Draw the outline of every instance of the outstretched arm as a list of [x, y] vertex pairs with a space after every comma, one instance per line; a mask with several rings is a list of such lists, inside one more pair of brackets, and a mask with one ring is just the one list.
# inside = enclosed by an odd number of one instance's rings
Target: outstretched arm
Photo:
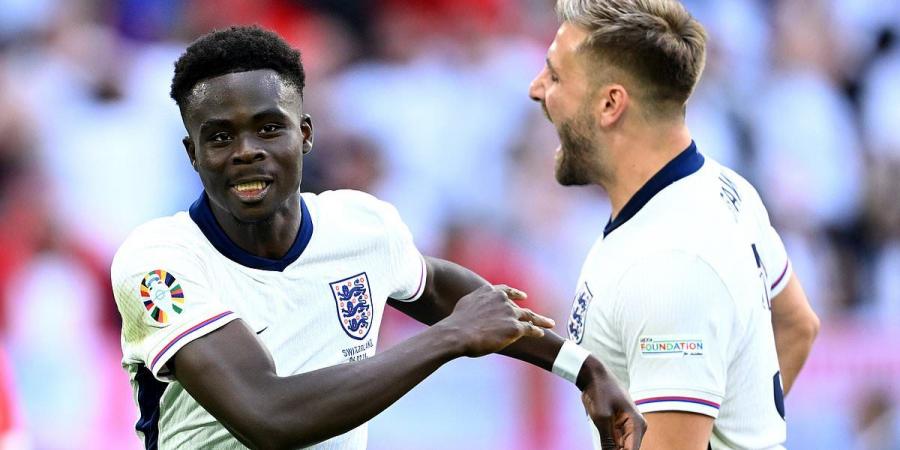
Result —
[[[603, 437], [623, 442], [626, 436], [637, 444], [626, 448], [638, 448], [644, 428], [644, 421], [630, 400], [621, 389], [612, 375], [608, 373], [602, 363], [593, 356], [588, 356], [577, 373], [576, 386], [582, 391], [584, 404]], [[468, 269], [448, 261], [426, 257], [427, 280], [424, 293], [417, 301], [408, 303], [390, 299], [389, 304], [412, 318], [429, 325], [434, 324], [449, 314], [461, 297], [483, 286], [489, 285], [487, 281]], [[551, 372], [565, 341], [552, 331], [546, 331], [543, 336], [521, 338], [498, 353], [521, 360]], [[524, 295], [512, 289], [510, 297], [514, 300], [523, 298]]]
[[784, 290], [772, 300], [772, 322], [778, 359], [782, 377], [782, 381], [785, 395], [787, 395], [804, 364], [810, 352], [820, 324], [817, 316], [810, 306], [799, 280], [794, 273]]
[[461, 300], [449, 316], [426, 331], [384, 352], [362, 361], [338, 365], [288, 377], [278, 376], [272, 359], [251, 330], [240, 320], [232, 322], [215, 331], [188, 344], [176, 353], [171, 368], [175, 377], [194, 398], [244, 444], [252, 448], [292, 448], [308, 446], [348, 431], [364, 423], [393, 403], [443, 364], [459, 356], [479, 356], [496, 351], [524, 336], [539, 336], [552, 322], [548, 319], [528, 313], [513, 305], [501, 289], [485, 286]]
[[[467, 294], [489, 284], [486, 280], [468, 269], [452, 262], [425, 256], [427, 273], [425, 290], [420, 298], [413, 302], [404, 302], [396, 300], [388, 300], [391, 306], [422, 323], [432, 325], [446, 317], [452, 312], [458, 300]], [[554, 360], [564, 341], [561, 337], [552, 332], [545, 332], [544, 337], [539, 339], [524, 339], [507, 347], [498, 353], [530, 363], [549, 371], [552, 367]], [[513, 300], [521, 300], [525, 295], [516, 290], [511, 290]]]

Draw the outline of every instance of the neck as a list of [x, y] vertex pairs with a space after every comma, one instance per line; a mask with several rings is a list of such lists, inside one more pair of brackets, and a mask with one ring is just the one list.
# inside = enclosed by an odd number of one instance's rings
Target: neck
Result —
[[227, 211], [210, 202], [211, 209], [216, 220], [229, 239], [236, 245], [243, 250], [259, 257], [271, 259], [280, 259], [286, 255], [297, 238], [301, 222], [300, 200], [296, 197], [291, 197], [270, 217], [260, 222], [241, 222]]
[[608, 194], [612, 207], [612, 218], [616, 217], [627, 203], [644, 184], [669, 162], [691, 144], [691, 137], [689, 131], [684, 123], [670, 124], [657, 124], [629, 131], [624, 129], [622, 134], [613, 139], [608, 148], [608, 154], [610, 158], [610, 172], [600, 183]]

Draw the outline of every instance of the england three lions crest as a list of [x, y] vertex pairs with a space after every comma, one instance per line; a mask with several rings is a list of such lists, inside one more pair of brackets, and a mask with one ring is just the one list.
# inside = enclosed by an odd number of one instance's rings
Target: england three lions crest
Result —
[[571, 314], [567, 326], [569, 338], [580, 345], [584, 336], [586, 317], [587, 311], [593, 296], [586, 282], [577, 291]]
[[337, 281], [329, 283], [336, 303], [338, 318], [343, 329], [353, 339], [361, 340], [365, 338], [371, 328], [374, 312], [369, 284], [367, 276], [365, 272]]

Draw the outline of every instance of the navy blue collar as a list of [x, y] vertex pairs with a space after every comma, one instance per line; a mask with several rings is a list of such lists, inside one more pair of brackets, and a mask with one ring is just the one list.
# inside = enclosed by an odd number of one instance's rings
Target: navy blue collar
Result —
[[301, 208], [301, 224], [295, 240], [285, 256], [277, 260], [260, 257], [252, 254], [238, 247], [226, 234], [216, 220], [211, 209], [207, 195], [203, 193], [198, 200], [193, 203], [189, 210], [189, 215], [212, 245], [224, 256], [241, 265], [256, 269], [274, 271], [282, 271], [299, 258], [307, 246], [312, 236], [313, 230], [313, 224], [305, 202], [301, 196], [300, 202]]
[[604, 230], [604, 238], [639, 212], [655, 195], [671, 184], [696, 172], [703, 166], [705, 159], [697, 150], [696, 144], [692, 141], [689, 147], [682, 152], [668, 163], [639, 189], [626, 204], [615, 218], [611, 218]]

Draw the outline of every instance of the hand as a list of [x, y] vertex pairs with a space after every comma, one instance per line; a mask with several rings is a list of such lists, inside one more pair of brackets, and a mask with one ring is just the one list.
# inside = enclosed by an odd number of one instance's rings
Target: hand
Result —
[[599, 432], [602, 450], [638, 450], [647, 427], [646, 422], [633, 403], [614, 377], [610, 375], [596, 358], [590, 357], [582, 367], [579, 380], [588, 379], [582, 393], [582, 400], [585, 408]]
[[525, 308], [520, 308], [511, 301], [510, 297], [518, 299], [526, 297], [521, 291], [505, 286], [484, 286], [461, 298], [450, 315], [436, 325], [449, 331], [461, 345], [460, 354], [471, 357], [477, 357], [499, 351], [524, 336], [542, 337], [545, 330], [556, 326], [553, 320], [535, 313]]

